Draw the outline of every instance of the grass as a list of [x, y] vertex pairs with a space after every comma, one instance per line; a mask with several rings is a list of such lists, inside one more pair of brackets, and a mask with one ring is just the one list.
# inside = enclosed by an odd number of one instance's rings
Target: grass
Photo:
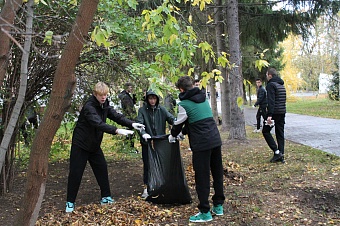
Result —
[[306, 98], [295, 99], [295, 100], [287, 102], [287, 112], [291, 113], [302, 114], [313, 116], [323, 117], [327, 118], [340, 119], [340, 101], [332, 101], [327, 98], [315, 98], [315, 97], [310, 99]]

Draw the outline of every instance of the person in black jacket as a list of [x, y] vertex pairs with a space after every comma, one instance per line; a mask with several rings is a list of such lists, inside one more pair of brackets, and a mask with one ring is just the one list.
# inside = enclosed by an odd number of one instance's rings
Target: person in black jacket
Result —
[[[180, 91], [179, 97], [180, 101], [178, 104], [178, 113], [176, 121], [175, 121], [169, 137], [169, 142], [174, 142], [176, 137], [179, 135], [184, 125], [186, 126], [192, 155], [193, 168], [195, 172], [196, 191], [198, 196], [199, 201], [198, 208], [200, 212], [197, 214], [189, 218], [189, 222], [207, 222], [212, 220], [212, 213], [216, 215], [223, 215], [223, 205], [225, 200], [223, 182], [223, 170], [221, 148], [222, 143], [219, 131], [216, 124], [208, 101], [206, 100], [205, 95], [198, 87], [194, 87], [192, 78], [188, 76], [183, 76], [177, 81], [176, 86]], [[210, 212], [209, 196], [210, 192], [210, 171], [213, 178], [213, 185], [215, 193], [212, 197], [213, 205], [211, 212]]]
[[[135, 94], [132, 94], [133, 88], [133, 84], [128, 82], [124, 84], [124, 89], [118, 96], [121, 101], [122, 112], [127, 118], [131, 120], [135, 120], [137, 115], [136, 108], [135, 110], [135, 105], [137, 101], [136, 96]], [[138, 153], [138, 150], [134, 148], [134, 136], [129, 134], [126, 138], [125, 143], [130, 147], [132, 152]]]
[[143, 192], [141, 198], [146, 199], [148, 195], [147, 187], [149, 179], [148, 176], [149, 161], [148, 152], [148, 139], [154, 136], [162, 135], [166, 134], [166, 123], [172, 125], [174, 121], [175, 117], [164, 107], [159, 104], [159, 97], [154, 91], [150, 90], [146, 94], [144, 106], [138, 110], [137, 122], [141, 123], [141, 124], [145, 125], [145, 130], [140, 130], [140, 141], [142, 148], [143, 170], [143, 180], [145, 187]]
[[[274, 154], [270, 162], [280, 162], [285, 163], [284, 156], [284, 148], [285, 144], [284, 133], [284, 129], [286, 109], [286, 90], [284, 86], [284, 82], [277, 74], [276, 69], [270, 68], [267, 72], [266, 76], [267, 76], [268, 83], [266, 87], [267, 93], [267, 119], [262, 131], [264, 137], [268, 145], [272, 150]], [[275, 141], [273, 137], [270, 132], [273, 127], [275, 127], [275, 132], [277, 143]]]
[[103, 82], [99, 82], [94, 86], [93, 94], [86, 102], [81, 111], [73, 133], [71, 150], [67, 192], [66, 212], [71, 212], [74, 210], [76, 197], [78, 192], [84, 170], [88, 160], [101, 190], [101, 204], [110, 204], [114, 202], [112, 198], [109, 183], [107, 165], [103, 152], [100, 146], [101, 144], [104, 132], [114, 135], [119, 134], [124, 135], [133, 134], [133, 130], [120, 129], [106, 123], [106, 119], [108, 118], [123, 126], [140, 130], [144, 128], [144, 125], [132, 121], [128, 119], [123, 115], [116, 112], [109, 104], [107, 97], [109, 89], [107, 85]]
[[259, 78], [256, 79], [257, 91], [257, 100], [253, 107], [255, 107], [259, 106], [256, 116], [257, 124], [257, 128], [253, 131], [259, 133], [260, 132], [261, 122], [261, 115], [264, 121], [265, 119], [266, 121], [266, 115], [267, 101], [267, 97], [265, 88], [262, 85], [262, 80]]

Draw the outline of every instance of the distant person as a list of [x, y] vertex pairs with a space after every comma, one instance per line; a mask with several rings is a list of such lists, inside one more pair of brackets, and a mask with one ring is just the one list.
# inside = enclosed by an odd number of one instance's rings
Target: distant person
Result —
[[206, 89], [203, 87], [201, 87], [201, 80], [199, 79], [195, 79], [194, 82], [194, 86], [197, 87], [206, 95]]
[[[285, 163], [284, 156], [285, 141], [284, 134], [284, 129], [286, 109], [286, 90], [284, 86], [284, 81], [278, 76], [277, 71], [273, 68], [269, 68], [266, 74], [268, 82], [266, 87], [267, 95], [267, 103], [268, 101], [267, 110], [267, 115], [266, 122], [263, 127], [262, 133], [268, 145], [274, 153], [274, 155], [270, 161], [271, 162], [280, 162]], [[270, 132], [273, 127], [275, 127], [275, 132], [277, 143], [277, 145], [274, 139]]]
[[[212, 213], [216, 215], [223, 215], [223, 205], [225, 200], [223, 182], [223, 170], [221, 148], [222, 143], [219, 131], [215, 122], [209, 103], [206, 99], [204, 94], [200, 91], [198, 87], [194, 87], [193, 80], [188, 76], [181, 76], [175, 86], [180, 90], [178, 108], [178, 113], [177, 118], [171, 131], [171, 135], [169, 137], [169, 142], [175, 142], [175, 138], [179, 135], [184, 125], [186, 124], [190, 147], [192, 151], [192, 156], [193, 168], [195, 172], [195, 178], [196, 190], [199, 201], [198, 207], [199, 213], [189, 218], [189, 222], [207, 222], [212, 220]], [[213, 179], [214, 196], [212, 196], [213, 207], [210, 213], [209, 195], [210, 193], [210, 171]]]
[[259, 78], [256, 79], [257, 93], [257, 100], [255, 104], [254, 103], [254, 107], [257, 107], [258, 105], [258, 110], [256, 115], [257, 125], [256, 124], [257, 128], [252, 132], [257, 132], [255, 133], [261, 132], [260, 127], [261, 129], [261, 115], [264, 121], [265, 120], [266, 120], [267, 99], [267, 96], [265, 88], [262, 85], [262, 80]]
[[107, 85], [103, 82], [99, 82], [94, 86], [93, 94], [87, 101], [81, 111], [79, 116], [73, 133], [71, 150], [67, 191], [66, 212], [71, 212], [74, 210], [76, 197], [80, 186], [83, 173], [87, 163], [87, 160], [89, 162], [101, 191], [101, 198], [100, 202], [102, 205], [106, 204], [110, 204], [114, 202], [111, 196], [110, 186], [108, 176], [107, 164], [102, 150], [100, 146], [102, 141], [104, 132], [114, 135], [118, 134], [125, 135], [131, 134], [135, 131], [123, 129], [119, 129], [106, 123], [106, 119], [109, 118], [120, 125], [139, 130], [143, 129], [144, 125], [132, 121], [128, 119], [123, 115], [116, 112], [110, 105], [107, 97], [109, 89]]
[[146, 94], [144, 106], [138, 110], [137, 122], [145, 125], [145, 130], [140, 130], [140, 140], [142, 148], [143, 170], [143, 175], [144, 189], [141, 198], [146, 199], [148, 196], [147, 186], [149, 181], [148, 174], [149, 165], [148, 146], [148, 139], [154, 136], [162, 135], [166, 135], [166, 123], [172, 125], [174, 121], [175, 117], [164, 107], [160, 105], [159, 101], [159, 97], [154, 91], [150, 90]]
[[[131, 120], [135, 120], [137, 116], [137, 112], [135, 108], [135, 103], [136, 105], [137, 101], [136, 95], [132, 94], [133, 88], [133, 84], [128, 82], [124, 84], [124, 89], [118, 96], [121, 101], [122, 112], [127, 118]], [[130, 135], [128, 135], [125, 140], [127, 145], [132, 149], [131, 151], [138, 153], [138, 150], [134, 148], [134, 136]]]

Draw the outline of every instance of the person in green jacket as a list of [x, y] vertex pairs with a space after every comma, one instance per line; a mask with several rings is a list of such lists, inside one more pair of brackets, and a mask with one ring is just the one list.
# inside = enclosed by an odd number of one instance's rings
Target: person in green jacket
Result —
[[[223, 206], [225, 198], [224, 194], [223, 177], [223, 170], [221, 148], [222, 143], [219, 131], [213, 117], [212, 111], [204, 93], [198, 87], [194, 87], [193, 79], [189, 76], [181, 76], [175, 86], [180, 90], [178, 108], [178, 115], [171, 130], [171, 134], [168, 138], [170, 143], [175, 142], [176, 137], [181, 133], [184, 124], [186, 128], [192, 154], [193, 168], [195, 172], [195, 178], [196, 190], [199, 201], [198, 207], [199, 213], [188, 218], [190, 222], [207, 222], [212, 220], [212, 214], [221, 216], [223, 213]], [[213, 206], [210, 212], [209, 196], [210, 192], [210, 172], [213, 179], [214, 196], [212, 196]]]
[[141, 198], [146, 199], [148, 195], [147, 189], [148, 179], [148, 169], [149, 165], [148, 158], [148, 139], [154, 136], [162, 135], [166, 134], [166, 122], [171, 125], [173, 124], [175, 117], [164, 107], [159, 104], [160, 102], [159, 97], [154, 91], [150, 90], [146, 93], [145, 100], [145, 104], [138, 111], [137, 119], [136, 121], [144, 125], [145, 125], [145, 130], [141, 130], [140, 135], [140, 141], [142, 148], [143, 170], [143, 181], [145, 186]]

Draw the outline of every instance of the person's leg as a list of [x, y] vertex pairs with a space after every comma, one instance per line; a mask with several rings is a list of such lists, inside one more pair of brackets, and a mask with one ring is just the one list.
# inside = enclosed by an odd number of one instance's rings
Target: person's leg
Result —
[[268, 145], [273, 151], [275, 153], [276, 150], [278, 150], [276, 143], [273, 137], [270, 132], [273, 127], [267, 126], [269, 125], [264, 125], [263, 128], [262, 132], [265, 139]]
[[214, 207], [215, 206], [220, 204], [223, 205], [225, 199], [224, 192], [223, 178], [224, 174], [222, 162], [221, 146], [212, 149], [210, 164], [213, 180], [213, 185], [215, 193], [212, 198]]
[[97, 182], [100, 187], [101, 191], [101, 197], [106, 197], [111, 196], [110, 186], [108, 177], [108, 173], [107, 164], [103, 153], [101, 149], [91, 154], [89, 158], [89, 162], [96, 178]]
[[198, 197], [199, 201], [198, 208], [200, 212], [205, 213], [209, 212], [210, 208], [209, 202], [210, 184], [210, 164], [211, 150], [209, 150], [205, 151], [193, 152], [192, 158], [194, 171], [195, 171], [195, 176], [196, 190]]
[[284, 154], [284, 148], [285, 144], [284, 133], [285, 115], [286, 114], [282, 114], [278, 115], [275, 115], [275, 132], [278, 146], [278, 150], [283, 154]]
[[148, 174], [149, 170], [148, 172], [149, 167], [148, 150], [148, 145], [142, 144], [142, 152], [143, 168], [143, 179], [144, 185], [147, 185], [148, 183]]
[[71, 150], [70, 159], [69, 172], [67, 190], [67, 202], [69, 202], [74, 203], [81, 183], [81, 181], [86, 164], [88, 159], [88, 155], [89, 153], [74, 145], [72, 145]]
[[261, 123], [261, 111], [259, 107], [256, 114], [257, 126], [257, 130], [259, 130], [261, 126], [260, 127]]

